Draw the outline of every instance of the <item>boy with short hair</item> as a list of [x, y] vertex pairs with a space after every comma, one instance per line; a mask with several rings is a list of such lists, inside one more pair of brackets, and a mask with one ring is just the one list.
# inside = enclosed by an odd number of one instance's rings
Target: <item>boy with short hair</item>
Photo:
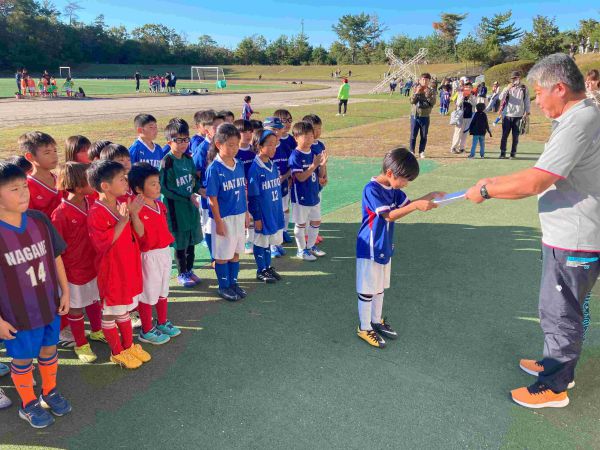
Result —
[[164, 156], [162, 147], [154, 142], [157, 136], [158, 132], [157, 122], [154, 116], [147, 114], [138, 114], [134, 119], [134, 125], [139, 138], [130, 146], [129, 151], [130, 159], [132, 164], [139, 162], [146, 162], [159, 169], [162, 158]]
[[[132, 162], [131, 164], [130, 154], [127, 148], [119, 144], [111, 143], [102, 149], [100, 153], [100, 160], [108, 160], [117, 162], [123, 166], [126, 178], [131, 168]], [[127, 203], [128, 200], [133, 200], [136, 196], [127, 184], [126, 193], [116, 199], [120, 203]]]
[[[159, 201], [161, 190], [159, 175], [159, 170], [147, 163], [135, 163], [128, 176], [128, 181], [132, 190], [137, 194], [144, 196], [144, 205], [138, 214], [144, 225], [144, 234], [140, 239], [140, 246], [142, 261], [143, 285], [143, 291], [139, 298], [138, 310], [141, 318], [142, 328], [138, 337], [141, 342], [157, 345], [163, 344], [182, 332], [167, 319], [167, 301], [172, 263], [170, 244], [175, 240], [168, 228], [165, 205]], [[152, 315], [152, 306], [156, 308], [158, 319], [155, 327]]]
[[[253, 145], [253, 129], [249, 120], [239, 119], [233, 122], [233, 124], [241, 134], [239, 149], [235, 157], [243, 166], [246, 179], [248, 182], [248, 172], [256, 156], [256, 150]], [[246, 240], [244, 248], [245, 254], [253, 254], [254, 232], [254, 225], [251, 220], [246, 230]]]
[[[69, 288], [61, 256], [67, 246], [45, 214], [28, 208], [30, 194], [25, 173], [15, 165], [2, 162], [0, 166], [0, 246], [3, 254], [0, 260], [0, 272], [3, 279], [15, 281], [11, 283], [0, 283], [0, 337], [4, 342], [8, 356], [12, 358], [11, 365], [12, 378], [21, 400], [19, 416], [35, 428], [45, 428], [53, 423], [54, 419], [45, 409], [49, 409], [57, 417], [71, 412], [71, 405], [56, 389], [57, 367], [58, 363], [57, 346], [61, 322], [60, 317], [69, 312]], [[42, 379], [42, 393], [39, 398], [35, 396], [32, 361], [35, 357], [38, 361], [38, 366]]]
[[60, 203], [63, 193], [56, 188], [56, 177], [51, 171], [57, 167], [58, 161], [58, 157], [56, 141], [49, 135], [45, 133], [37, 131], [33, 131], [24, 134], [19, 137], [18, 142], [20, 149], [26, 158], [33, 166], [31, 174], [27, 176], [27, 182], [30, 192], [30, 198], [29, 209], [33, 209], [41, 211], [49, 218], [54, 210]]
[[112, 142], [107, 140], [98, 140], [100, 141], [95, 141], [90, 147], [88, 150], [88, 158], [90, 162], [93, 162], [99, 159], [100, 159], [100, 155], [102, 150], [107, 146], [111, 144], [112, 144]]
[[487, 114], [484, 112], [485, 108], [485, 103], [481, 102], [476, 105], [476, 111], [469, 126], [469, 133], [473, 136], [473, 140], [469, 158], [474, 158], [476, 149], [478, 142], [480, 145], [480, 157], [485, 158], [485, 137], [486, 131], [492, 138], [492, 134], [489, 125]]
[[194, 121], [196, 129], [196, 134], [191, 137], [189, 149], [192, 155], [196, 153], [198, 146], [205, 140], [206, 131], [202, 125], [202, 119], [204, 111], [197, 111], [194, 115]]
[[363, 190], [362, 207], [362, 222], [358, 233], [356, 251], [357, 262], [356, 271], [356, 285], [358, 296], [359, 325], [357, 335], [371, 345], [378, 348], [385, 348], [385, 338], [396, 339], [398, 335], [382, 317], [382, 309], [384, 292], [390, 285], [391, 260], [394, 250], [394, 222], [416, 210], [429, 211], [437, 206], [432, 200], [445, 194], [438, 192], [433, 192], [411, 202], [401, 189], [405, 187], [419, 175], [419, 166], [416, 157], [407, 148], [397, 148], [388, 152], [384, 157], [382, 171], [378, 176], [372, 178]]
[[198, 193], [201, 187], [200, 180], [196, 172], [196, 168], [192, 159], [185, 151], [189, 142], [189, 127], [186, 121], [182, 119], [170, 121], [165, 130], [165, 136], [170, 146], [170, 150], [164, 158], [161, 164], [160, 175], [161, 190], [167, 210], [167, 218], [169, 229], [174, 238], [174, 245], [179, 274], [177, 279], [180, 285], [191, 288], [201, 282], [200, 278], [192, 272], [195, 258], [195, 245], [200, 242], [200, 235], [199, 230], [200, 220], [198, 208], [199, 204]]
[[119, 162], [108, 160], [100, 160], [93, 163], [88, 170], [88, 183], [99, 193], [99, 198], [90, 208], [87, 219], [90, 236], [96, 252], [95, 262], [98, 273], [97, 281], [100, 298], [103, 303], [102, 329], [111, 351], [110, 361], [128, 369], [137, 369], [145, 362], [150, 361], [151, 357], [140, 345], [133, 343], [133, 329], [129, 313], [137, 306], [137, 297], [142, 291], [142, 280], [141, 257], [137, 239], [144, 235], [144, 226], [138, 215], [143, 205], [143, 196], [137, 196], [134, 200], [128, 199], [126, 203], [118, 203], [118, 198], [124, 196], [128, 188], [128, 184], [124, 167]]
[[292, 152], [297, 146], [295, 139], [290, 133], [293, 120], [291, 113], [285, 109], [279, 109], [274, 112], [273, 116], [279, 118], [284, 126], [276, 151], [273, 161], [277, 164], [281, 178], [282, 200], [284, 212], [284, 221], [283, 242], [289, 243], [294, 240], [289, 234], [288, 230], [290, 219], [290, 212], [289, 214], [290, 201], [291, 173], [288, 161]]
[[[292, 193], [291, 197], [293, 208], [294, 234], [298, 249], [297, 257], [306, 261], [315, 261], [318, 256], [323, 256], [324, 252], [319, 251], [315, 244], [321, 220], [320, 198], [319, 194], [320, 186], [317, 176], [317, 170], [327, 162], [327, 155], [322, 153], [316, 154], [310, 150], [314, 142], [314, 132], [312, 123], [302, 121], [295, 124], [292, 131], [297, 143], [297, 148], [293, 150], [289, 160], [289, 164], [292, 174]], [[310, 226], [307, 234], [306, 228], [307, 222]]]
[[221, 110], [218, 114], [223, 116], [226, 123], [230, 123], [233, 124], [235, 120], [235, 116], [233, 112], [228, 110]]

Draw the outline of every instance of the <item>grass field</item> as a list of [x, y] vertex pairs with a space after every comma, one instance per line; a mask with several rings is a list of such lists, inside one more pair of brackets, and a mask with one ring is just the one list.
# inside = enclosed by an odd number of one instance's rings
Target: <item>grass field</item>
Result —
[[[188, 89], [192, 90], [201, 89], [207, 89], [212, 93], [224, 93], [261, 92], [312, 89], [320, 87], [314, 84], [294, 84], [281, 82], [275, 83], [260, 83], [258, 82], [250, 83], [243, 81], [229, 80], [227, 88], [223, 89], [217, 89], [214, 82], [205, 82], [182, 80], [177, 83], [177, 89]], [[75, 89], [82, 87], [88, 96], [111, 96], [136, 95], [135, 88], [135, 81], [131, 80], [117, 79], [110, 79], [74, 78], [75, 85]], [[16, 89], [16, 84], [13, 78], [0, 78], [0, 98], [5, 97], [14, 97]], [[150, 93], [148, 87], [147, 80], [142, 80], [140, 84], [142, 95], [170, 95], [166, 93]], [[61, 90], [64, 79], [57, 79], [57, 84]], [[65, 92], [61, 92], [61, 96], [65, 96]]]
[[[592, 301], [592, 322], [568, 409], [532, 411], [515, 406], [507, 396], [510, 389], [531, 383], [532, 379], [518, 369], [518, 358], [540, 356], [543, 342], [536, 313], [540, 271], [540, 234], [535, 198], [514, 202], [493, 200], [478, 206], [465, 202], [426, 213], [414, 213], [397, 224], [391, 288], [386, 294], [384, 312], [401, 337], [380, 352], [356, 338], [355, 237], [360, 219], [361, 189], [371, 176], [378, 173], [385, 148], [407, 140], [407, 100], [381, 97], [378, 102], [351, 104], [350, 116], [337, 118], [331, 104], [291, 108], [295, 118], [312, 111], [323, 117], [330, 158], [330, 183], [323, 192], [323, 246], [328, 256], [310, 264], [287, 257], [274, 261], [285, 280], [268, 287], [254, 281], [254, 261], [243, 256], [241, 282], [250, 296], [236, 305], [217, 300], [214, 272], [206, 268], [206, 251], [198, 247], [197, 265], [204, 282], [193, 290], [172, 285], [170, 317], [184, 332], [164, 347], [150, 348], [154, 360], [138, 371], [127, 372], [107, 363], [107, 346], [94, 345], [100, 362], [84, 367], [70, 351], [61, 351], [60, 388], [72, 400], [74, 413], [39, 433], [17, 418], [15, 407], [0, 412], [0, 448], [19, 449], [36, 446], [76, 449], [103, 449], [107, 446], [234, 449], [295, 448], [364, 448], [439, 449], [487, 448], [496, 449], [600, 449], [600, 390], [595, 383], [600, 366], [600, 309], [597, 288]], [[433, 117], [427, 160], [421, 161], [421, 175], [406, 189], [411, 199], [433, 190], [453, 191], [465, 188], [484, 176], [495, 176], [531, 166], [542, 151], [549, 124], [536, 113], [532, 120], [532, 133], [519, 144], [519, 161], [497, 160], [497, 133], [486, 149], [491, 158], [470, 161], [447, 155], [448, 118]], [[83, 133], [94, 139], [104, 137], [128, 144], [133, 138], [130, 120], [42, 127], [60, 141], [70, 134]], [[6, 155], [14, 152], [15, 138], [27, 128], [3, 129], [0, 145]], [[7, 376], [0, 385], [14, 401], [17, 396]], [[162, 125], [169, 117], [158, 118]]]

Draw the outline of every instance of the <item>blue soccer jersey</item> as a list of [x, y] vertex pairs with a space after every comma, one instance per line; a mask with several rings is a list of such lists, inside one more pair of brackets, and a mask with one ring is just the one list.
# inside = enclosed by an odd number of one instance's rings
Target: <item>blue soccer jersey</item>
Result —
[[316, 140], [311, 146], [311, 150], [314, 154], [318, 155], [322, 153], [326, 148], [323, 142]]
[[[206, 172], [206, 195], [209, 197], [217, 197], [220, 214], [222, 218], [229, 216], [238, 215], [246, 212], [247, 208], [246, 197], [246, 181], [242, 164], [236, 159], [233, 167], [228, 167], [218, 155], [208, 168]], [[214, 219], [212, 211], [209, 207], [209, 216]]]
[[137, 139], [129, 148], [129, 152], [132, 165], [138, 162], [145, 162], [159, 169], [160, 165], [165, 153], [160, 145], [153, 143], [154, 147], [153, 150], [145, 144], [141, 139]]
[[[208, 156], [208, 151], [210, 147], [211, 142], [209, 139], [205, 139], [192, 150], [192, 158], [194, 162], [195, 166], [200, 178], [200, 183], [203, 188], [206, 188], [206, 172], [208, 164], [207, 160]], [[207, 198], [201, 197], [201, 209], [209, 209]]]
[[[288, 135], [286, 138], [282, 138], [276, 148], [275, 154], [272, 160], [277, 166], [279, 171], [280, 175], [286, 174], [289, 170], [289, 158], [292, 152], [296, 147], [296, 142], [292, 136]], [[282, 194], [283, 196], [287, 195], [289, 190], [287, 180], [281, 186]]]
[[195, 150], [205, 139], [203, 136], [196, 134], [192, 136], [190, 140], [190, 144], [189, 148], [190, 154], [194, 154]]
[[298, 149], [293, 150], [289, 160], [289, 166], [292, 172], [293, 180], [291, 196], [292, 202], [304, 206], [314, 206], [320, 203], [319, 190], [320, 186], [316, 172], [313, 172], [309, 178], [302, 182], [297, 180], [294, 174], [302, 172], [309, 168], [313, 164], [314, 155], [311, 150], [304, 152]]
[[248, 180], [248, 173], [251, 166], [256, 156], [256, 154], [251, 146], [247, 146], [249, 147], [239, 149], [235, 159], [242, 163], [246, 179]]
[[369, 259], [381, 264], [387, 264], [392, 256], [394, 249], [393, 239], [394, 231], [394, 222], [388, 222], [380, 215], [382, 214], [407, 205], [409, 201], [404, 191], [380, 184], [373, 178], [366, 186], [363, 191], [362, 206], [362, 220], [357, 239], [356, 256], [360, 259]]
[[271, 161], [266, 163], [256, 156], [249, 170], [248, 179], [248, 193], [249, 201], [256, 201], [260, 212], [260, 217], [254, 219], [262, 220], [262, 230], [255, 230], [255, 233], [266, 235], [271, 235], [276, 233], [284, 228], [284, 217], [283, 210], [280, 175], [277, 166]]

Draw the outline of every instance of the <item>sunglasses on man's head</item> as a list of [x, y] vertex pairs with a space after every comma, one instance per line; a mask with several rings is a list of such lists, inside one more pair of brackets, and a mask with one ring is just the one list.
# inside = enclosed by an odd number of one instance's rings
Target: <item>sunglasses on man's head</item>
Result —
[[187, 143], [188, 143], [192, 140], [188, 137], [184, 138], [174, 138], [173, 141], [174, 142], [178, 144]]

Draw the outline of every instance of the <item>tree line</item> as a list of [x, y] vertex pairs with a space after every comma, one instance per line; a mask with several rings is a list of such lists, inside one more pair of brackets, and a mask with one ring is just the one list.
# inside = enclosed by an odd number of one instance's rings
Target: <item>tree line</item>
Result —
[[91, 23], [80, 22], [77, 12], [83, 8], [78, 2], [70, 2], [61, 12], [50, 0], [0, 0], [0, 67], [10, 70], [22, 66], [35, 69], [83, 63], [224, 65], [239, 64], [299, 65], [304, 64], [344, 65], [353, 64], [386, 63], [385, 49], [391, 47], [399, 58], [408, 59], [422, 47], [427, 48], [429, 62], [477, 61], [489, 65], [520, 58], [535, 59], [557, 51], [566, 51], [570, 44], [589, 37], [594, 41], [600, 39], [600, 23], [594, 19], [582, 19], [577, 30], [560, 31], [552, 17], [534, 16], [531, 31], [524, 31], [514, 25], [511, 11], [501, 12], [490, 18], [484, 17], [473, 32], [458, 40], [466, 14], [441, 13], [439, 21], [432, 24], [432, 33], [426, 36], [412, 37], [402, 34], [394, 36], [386, 41], [381, 37], [388, 28], [373, 14], [342, 15], [332, 27], [338, 38], [328, 48], [311, 45], [309, 38], [304, 32], [289, 36], [283, 35], [271, 41], [259, 34], [243, 37], [234, 49], [222, 46], [210, 36], [204, 34], [191, 43], [186, 34], [161, 24], [146, 24], [129, 30], [123, 26], [107, 26], [104, 15], [100, 15]]

